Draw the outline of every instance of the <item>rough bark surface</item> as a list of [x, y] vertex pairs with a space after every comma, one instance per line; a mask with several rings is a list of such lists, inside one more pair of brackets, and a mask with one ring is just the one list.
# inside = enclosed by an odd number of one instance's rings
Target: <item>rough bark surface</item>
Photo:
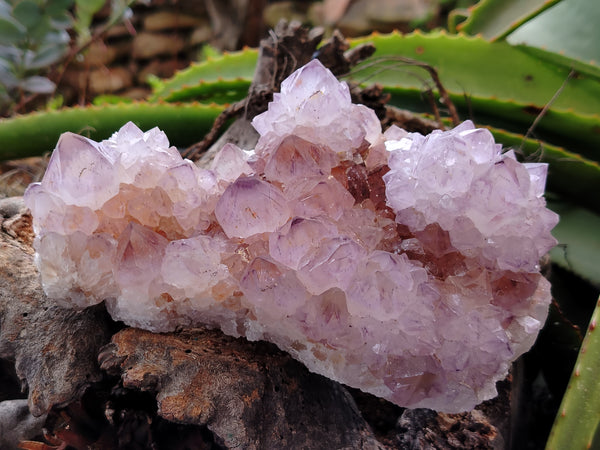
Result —
[[59, 308], [43, 294], [38, 273], [33, 261], [31, 217], [25, 210], [21, 198], [4, 199], [0, 204], [1, 229], [0, 236], [0, 358], [14, 361], [17, 375], [28, 390], [29, 408], [34, 416], [45, 414], [55, 405], [65, 405], [75, 400], [89, 384], [99, 380], [102, 376], [95, 357], [100, 347], [110, 341], [109, 319], [102, 306], [81, 311]]
[[192, 330], [174, 334], [156, 334], [132, 328], [121, 331], [113, 336], [112, 343], [105, 347], [100, 355], [101, 367], [111, 373], [121, 373], [124, 387], [156, 392], [159, 415], [171, 421], [188, 424], [205, 425], [217, 436], [217, 442], [225, 447], [250, 449], [273, 448], [331, 449], [346, 448], [376, 449], [382, 448], [359, 412], [351, 396], [342, 386], [323, 377], [311, 373], [288, 355], [265, 343], [254, 343], [226, 336], [215, 330]]
[[[404, 412], [397, 422], [397, 435], [394, 442], [396, 448], [409, 449], [466, 449], [499, 450], [505, 448], [503, 439], [496, 428], [490, 424], [489, 420], [481, 411], [477, 410], [468, 413], [456, 414], [445, 414], [426, 409], [404, 410]], [[415, 424], [420, 424], [416, 428]]]

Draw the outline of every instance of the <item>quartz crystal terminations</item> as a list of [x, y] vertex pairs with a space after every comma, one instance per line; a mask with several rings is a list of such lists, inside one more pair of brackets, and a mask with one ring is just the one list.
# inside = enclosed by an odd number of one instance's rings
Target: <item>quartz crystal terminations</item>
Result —
[[352, 104], [347, 86], [315, 60], [288, 77], [266, 112], [252, 121], [261, 136], [255, 150], [246, 151], [227, 143], [207, 170], [183, 159], [158, 128], [144, 133], [130, 122], [100, 144], [69, 132], [60, 138], [42, 182], [30, 186], [24, 197], [34, 217], [36, 259], [46, 294], [62, 305], [79, 308], [105, 301], [112, 318], [153, 331], [168, 331], [180, 326], [208, 325], [231, 335], [274, 342], [313, 371], [407, 407], [425, 407], [447, 412], [465, 411], [496, 394], [495, 382], [505, 377], [512, 361], [530, 348], [546, 318], [550, 295], [548, 282], [540, 275], [538, 261], [556, 242], [549, 233], [559, 218], [545, 207], [543, 195], [547, 167], [543, 164], [519, 164], [511, 151], [503, 154], [489, 132], [466, 122], [452, 130], [423, 136], [392, 127], [383, 134], [375, 114], [364, 106]]

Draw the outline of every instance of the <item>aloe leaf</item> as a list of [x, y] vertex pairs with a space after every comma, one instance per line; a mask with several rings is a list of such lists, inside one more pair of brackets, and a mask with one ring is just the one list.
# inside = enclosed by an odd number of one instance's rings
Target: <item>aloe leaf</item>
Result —
[[367, 83], [377, 82], [385, 86], [397, 86], [405, 88], [420, 89], [427, 85], [428, 76], [425, 71], [398, 60], [399, 56], [426, 63], [436, 68], [442, 83], [449, 93], [458, 96], [485, 98], [533, 106], [542, 109], [562, 86], [562, 92], [551, 105], [551, 110], [572, 111], [582, 114], [597, 115], [600, 110], [600, 83], [596, 80], [585, 76], [572, 78], [563, 86], [570, 73], [571, 67], [544, 61], [503, 41], [489, 42], [482, 38], [460, 35], [449, 35], [442, 31], [424, 34], [419, 32], [403, 35], [396, 33], [385, 35], [375, 35], [350, 41], [352, 46], [371, 41], [377, 50], [373, 57], [353, 71], [350, 80]]
[[102, 94], [95, 97], [92, 102], [93, 106], [113, 105], [125, 103], [128, 104], [135, 103], [135, 100], [131, 98], [113, 94]]
[[560, 55], [576, 61], [576, 69], [587, 66], [595, 67], [596, 72], [600, 71], [600, 28], [598, 24], [600, 20], [600, 8], [597, 0], [564, 0], [558, 4], [547, 10], [509, 35], [506, 40], [512, 44], [521, 44], [544, 49], [551, 55]]
[[[370, 40], [377, 48], [376, 57], [352, 73], [348, 80], [366, 83], [379, 82], [392, 96], [392, 104], [404, 108], [425, 111], [431, 108], [423, 99], [422, 91], [428, 80], [428, 74], [421, 69], [400, 63], [396, 57], [405, 56], [428, 63], [436, 68], [452, 100], [460, 109], [463, 118], [472, 118], [478, 122], [524, 134], [544, 107], [569, 77], [570, 69], [568, 65], [540, 62], [540, 58], [502, 42], [491, 43], [479, 38], [460, 36], [451, 36], [438, 32], [425, 35], [418, 32], [404, 36], [395, 33], [351, 40], [352, 46]], [[533, 135], [600, 160], [597, 150], [600, 146], [600, 83], [593, 79], [571, 78], [538, 125]], [[221, 103], [233, 102], [243, 97], [251, 81], [257, 56], [257, 50], [247, 49], [241, 52], [228, 54], [202, 62], [180, 72], [170, 79], [159, 83], [152, 98], [170, 101], [187, 101], [191, 99]]]
[[130, 104], [107, 105], [100, 107], [71, 108], [53, 111], [34, 113], [0, 121], [0, 160], [20, 158], [44, 153], [53, 149], [61, 133], [68, 131], [79, 133], [96, 140], [105, 139], [127, 122], [132, 121], [144, 131], [157, 126], [165, 132], [173, 145], [184, 147], [199, 141], [210, 129], [214, 120], [223, 109], [224, 106], [196, 104], [161, 104], [135, 103]]
[[478, 34], [482, 35], [485, 39], [492, 40], [502, 39], [526, 22], [537, 16], [543, 11], [561, 0], [530, 0], [526, 1], [518, 0], [481, 0], [476, 5], [469, 9], [470, 13], [466, 21], [456, 26], [456, 29], [473, 35]]
[[[426, 62], [436, 68], [452, 100], [460, 109], [463, 118], [473, 118], [478, 122], [524, 134], [544, 107], [569, 77], [570, 66], [552, 63], [541, 63], [538, 57], [502, 42], [490, 43], [483, 39], [464, 36], [451, 36], [438, 32], [425, 35], [418, 32], [403, 36], [395, 33], [351, 40], [352, 46], [370, 40], [378, 49], [375, 58], [352, 73], [348, 80], [367, 83], [378, 82], [392, 95], [392, 105], [423, 111], [429, 110], [429, 105], [422, 100], [422, 91], [428, 80], [427, 72], [398, 62], [396, 56], [404, 56]], [[597, 150], [600, 146], [600, 83], [594, 79], [571, 78], [538, 125], [533, 135], [600, 160]], [[187, 101], [191, 99], [221, 103], [228, 103], [243, 98], [251, 81], [257, 56], [257, 50], [247, 49], [243, 51], [209, 59], [180, 72], [170, 79], [159, 83], [152, 98], [170, 101]]]
[[[569, 110], [561, 110], [549, 108], [544, 114], [532, 131], [531, 136], [565, 147], [595, 161], [600, 161], [600, 114], [582, 114]], [[505, 102], [497, 101], [493, 99], [471, 98], [467, 101], [463, 98], [459, 98], [455, 100], [461, 106], [463, 111], [471, 110], [477, 121], [497, 126], [506, 126], [521, 134], [525, 134], [541, 112], [543, 110], [535, 106], [511, 101]]]
[[520, 44], [515, 44], [514, 47], [535, 57], [541, 60], [572, 68], [574, 70], [579, 74], [594, 78], [600, 82], [600, 67], [597, 61], [591, 59], [585, 62], [581, 60], [576, 59], [565, 56], [566, 54], [550, 52], [544, 49]]
[[170, 79], [163, 81], [160, 85], [156, 87], [150, 101], [164, 100], [168, 101], [172, 101], [179, 96], [181, 98], [187, 98], [182, 92], [186, 92], [202, 83], [206, 83], [215, 86], [218, 82], [245, 83], [249, 84], [252, 79], [258, 55], [258, 50], [254, 49], [246, 49], [239, 52], [230, 53], [226, 53], [219, 57], [209, 58], [205, 61], [199, 63], [193, 64], [188, 68], [178, 72], [175, 76]]
[[600, 331], [597, 326], [600, 321], [600, 298], [593, 313], [593, 314], [568, 386], [557, 415], [546, 446], [546, 450], [579, 449], [597, 449], [600, 445], [600, 383], [598, 383], [598, 374], [600, 370]]
[[560, 221], [554, 229], [553, 234], [561, 245], [553, 249], [550, 253], [553, 262], [568, 270], [572, 271], [600, 288], [600, 233], [600, 215], [586, 209], [579, 207], [571, 202], [567, 203], [548, 201], [549, 207], [560, 215]]
[[197, 83], [184, 86], [179, 89], [173, 91], [162, 100], [169, 102], [178, 102], [199, 101], [207, 103], [215, 103], [222, 104], [231, 103], [242, 99], [246, 97], [250, 86], [250, 79], [236, 78], [238, 79], [223, 79], [216, 81], [209, 81], [199, 80]]
[[[352, 73], [348, 80], [369, 83], [378, 82], [385, 86], [408, 88], [421, 90], [427, 83], [428, 77], [423, 70], [408, 66], [394, 59], [399, 56], [425, 62], [437, 68], [445, 88], [457, 96], [470, 96], [510, 101], [542, 108], [560, 88], [569, 75], [571, 67], [568, 60], [554, 60], [552, 54], [544, 55], [539, 52], [532, 56], [527, 49], [512, 46], [504, 42], [491, 43], [481, 38], [461, 35], [448, 35], [443, 32], [422, 33], [416, 32], [405, 35], [394, 33], [384, 35], [374, 34], [367, 37], [349, 40], [352, 46], [371, 41], [377, 48], [375, 56]], [[230, 53], [195, 64], [177, 73], [173, 78], [160, 82], [150, 100], [178, 98], [180, 90], [189, 89], [201, 83], [213, 83], [236, 80], [251, 83], [258, 54], [257, 49], [246, 49], [240, 52]], [[584, 78], [572, 78], [552, 106], [554, 110], [572, 110], [582, 114], [598, 114], [600, 104], [600, 84], [596, 80]], [[544, 56], [553, 62], [540, 62]]]
[[463, 119], [472, 117], [475, 121], [525, 134], [540, 112], [546, 113], [535, 128], [533, 136], [564, 146], [578, 153], [584, 153], [593, 159], [600, 160], [600, 81], [593, 77], [573, 76], [570, 66], [545, 61], [505, 42], [488, 42], [481, 38], [437, 32], [426, 34], [416, 32], [404, 36], [394, 33], [387, 35], [376, 35], [352, 41], [352, 45], [371, 41], [377, 49], [374, 57], [361, 65], [349, 75], [349, 80], [364, 84], [377, 82], [392, 95], [392, 103], [403, 108], [415, 108], [415, 103], [419, 103], [421, 111], [429, 107], [423, 99], [423, 90], [435, 88], [426, 71], [399, 58], [399, 56], [426, 63], [435, 68], [451, 99], [459, 107]]

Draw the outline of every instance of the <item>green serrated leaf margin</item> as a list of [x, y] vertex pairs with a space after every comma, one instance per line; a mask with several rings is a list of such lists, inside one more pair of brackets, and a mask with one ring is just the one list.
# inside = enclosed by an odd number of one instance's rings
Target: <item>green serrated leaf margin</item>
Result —
[[546, 446], [546, 450], [577, 450], [596, 449], [600, 448], [600, 384], [597, 379], [600, 372], [600, 330], [598, 326], [600, 322], [600, 299], [599, 299], [590, 321], [573, 373], [562, 401]]
[[199, 141], [211, 127], [215, 119], [224, 108], [222, 105], [208, 105], [193, 103], [188, 104], [148, 103], [125, 104], [71, 108], [56, 111], [40, 112], [0, 121], [0, 142], [4, 143], [0, 158], [5, 159], [13, 159], [36, 155], [53, 150], [60, 135], [67, 131], [78, 133], [96, 140], [106, 139], [128, 121], [132, 121], [144, 131], [157, 126], [166, 133], [173, 145], [184, 147]]

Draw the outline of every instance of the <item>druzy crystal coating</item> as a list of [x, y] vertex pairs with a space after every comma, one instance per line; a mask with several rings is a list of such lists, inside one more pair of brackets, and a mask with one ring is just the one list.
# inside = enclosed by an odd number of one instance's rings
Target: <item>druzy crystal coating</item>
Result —
[[338, 80], [316, 60], [288, 77], [266, 112], [252, 121], [261, 136], [255, 150], [245, 150], [228, 143], [207, 170], [183, 159], [158, 128], [144, 133], [130, 122], [100, 144], [68, 132], [60, 138], [42, 182], [31, 186], [24, 197], [34, 217], [36, 259], [46, 294], [62, 305], [79, 308], [105, 301], [112, 318], [153, 331], [170, 331], [179, 326], [215, 326], [230, 335], [271, 341], [305, 364], [310, 370], [407, 407], [426, 407], [448, 412], [464, 411], [495, 395], [495, 382], [505, 377], [512, 361], [531, 347], [546, 317], [550, 299], [549, 284], [539, 273], [538, 260], [556, 243], [550, 233], [559, 218], [546, 208], [543, 196], [547, 165], [519, 163], [512, 152], [502, 153], [489, 132], [466, 122], [450, 131], [436, 131], [426, 136], [392, 127], [383, 134], [374, 112], [363, 106], [352, 104], [347, 85]]

